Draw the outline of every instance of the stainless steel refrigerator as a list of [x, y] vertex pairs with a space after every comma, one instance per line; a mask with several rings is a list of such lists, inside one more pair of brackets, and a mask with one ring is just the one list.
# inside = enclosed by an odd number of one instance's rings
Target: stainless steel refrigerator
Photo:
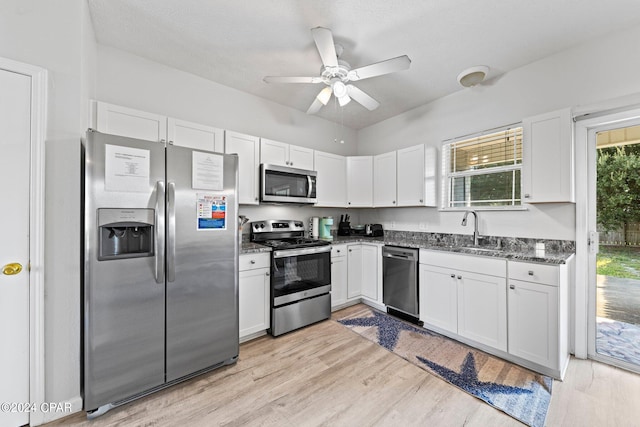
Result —
[[113, 407], [193, 376], [236, 361], [239, 349], [238, 324], [238, 244], [237, 156], [221, 154], [100, 133], [89, 129], [86, 135], [84, 172], [83, 383], [84, 408], [92, 419]]

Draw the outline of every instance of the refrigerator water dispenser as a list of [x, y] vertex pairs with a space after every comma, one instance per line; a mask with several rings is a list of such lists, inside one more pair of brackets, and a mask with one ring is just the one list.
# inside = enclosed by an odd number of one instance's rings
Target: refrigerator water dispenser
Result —
[[122, 209], [102, 208], [97, 210], [97, 216], [99, 245], [98, 260], [110, 260], [154, 256], [154, 209]]

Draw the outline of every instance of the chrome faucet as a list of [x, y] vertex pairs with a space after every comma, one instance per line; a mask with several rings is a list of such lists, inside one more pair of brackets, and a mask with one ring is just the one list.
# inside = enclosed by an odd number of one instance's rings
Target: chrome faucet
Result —
[[478, 228], [478, 215], [476, 211], [472, 210], [468, 210], [467, 212], [466, 210], [461, 224], [462, 226], [466, 226], [467, 224], [467, 218], [469, 213], [473, 214], [474, 218], [474, 230], [473, 234], [474, 242], [474, 246], [478, 246], [479, 235]]

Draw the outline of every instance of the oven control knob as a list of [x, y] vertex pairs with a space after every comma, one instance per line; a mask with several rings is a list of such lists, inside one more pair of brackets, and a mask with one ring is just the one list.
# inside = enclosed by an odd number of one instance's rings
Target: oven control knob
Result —
[[260, 224], [260, 229], [263, 229], [265, 226], [265, 224], [263, 223]]

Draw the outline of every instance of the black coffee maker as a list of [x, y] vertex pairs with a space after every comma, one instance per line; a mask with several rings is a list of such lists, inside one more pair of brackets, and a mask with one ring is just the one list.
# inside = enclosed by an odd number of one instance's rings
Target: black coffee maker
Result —
[[340, 216], [340, 221], [338, 225], [337, 235], [341, 236], [347, 236], [351, 235], [351, 229], [349, 220], [349, 216], [350, 215], [346, 214]]

